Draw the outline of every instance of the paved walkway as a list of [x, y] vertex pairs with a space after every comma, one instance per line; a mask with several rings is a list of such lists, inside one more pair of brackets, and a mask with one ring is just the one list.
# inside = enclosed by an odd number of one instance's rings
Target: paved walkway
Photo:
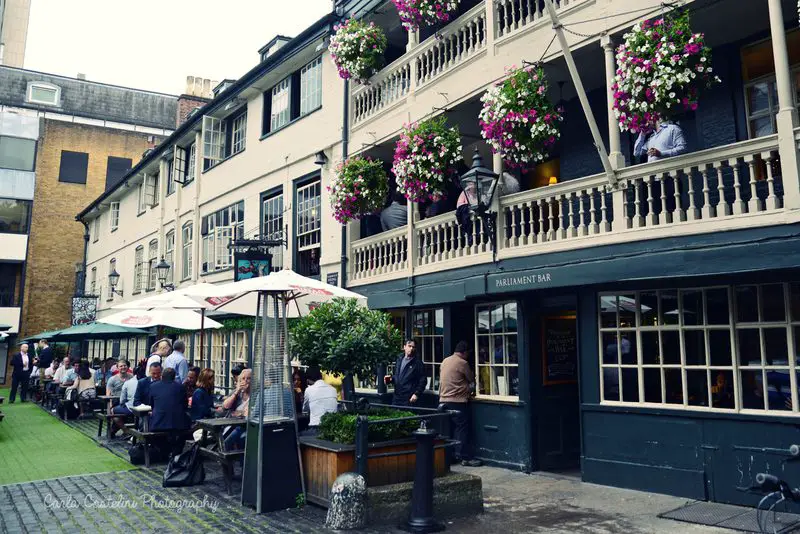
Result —
[[[206, 462], [207, 482], [201, 487], [166, 489], [160, 487], [164, 464], [145, 469], [65, 477], [42, 481], [0, 486], [0, 533], [14, 534], [48, 532], [59, 533], [104, 532], [155, 533], [178, 532], [219, 532], [254, 533], [259, 532], [302, 533], [331, 532], [324, 528], [325, 510], [312, 506], [261, 515], [239, 504], [240, 479], [235, 480], [234, 496], [228, 496], [223, 489], [220, 471], [213, 462]], [[485, 513], [478, 517], [447, 522], [447, 531], [468, 534], [542, 532], [560, 534], [649, 534], [654, 533], [731, 534], [735, 531], [691, 525], [657, 518], [658, 514], [684, 505], [685, 499], [583, 483], [573, 477], [535, 474], [531, 475], [495, 468], [463, 468], [459, 466], [453, 469], [480, 475], [483, 480]], [[97, 430], [96, 420], [69, 422], [70, 426], [95, 439]], [[107, 444], [102, 439], [99, 444], [126, 459], [127, 444], [118, 438]], [[400, 533], [394, 525], [383, 525], [361, 532], [368, 533]]]

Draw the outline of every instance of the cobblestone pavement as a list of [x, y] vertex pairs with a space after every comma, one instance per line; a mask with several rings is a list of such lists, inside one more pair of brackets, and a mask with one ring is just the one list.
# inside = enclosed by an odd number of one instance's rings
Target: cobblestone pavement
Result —
[[[325, 511], [314, 506], [259, 515], [239, 503], [240, 477], [235, 478], [233, 497], [224, 492], [220, 469], [212, 462], [206, 462], [207, 477], [205, 485], [195, 487], [167, 489], [160, 487], [164, 464], [131, 471], [78, 476], [12, 485], [0, 486], [0, 534], [36, 533], [125, 532], [138, 533], [195, 532], [259, 532], [302, 533], [331, 532], [324, 528]], [[729, 530], [697, 526], [657, 518], [658, 514], [681, 506], [685, 499], [583, 483], [575, 477], [522, 473], [489, 467], [469, 468], [458, 467], [453, 469], [479, 475], [483, 480], [485, 513], [478, 517], [447, 522], [447, 531], [466, 534], [542, 532], [561, 534], [640, 534], [679, 533], [694, 534], [733, 533]], [[97, 437], [97, 421], [89, 419], [67, 423], [93, 439]], [[119, 438], [107, 443], [102, 439], [98, 442], [126, 459], [128, 443]], [[394, 525], [384, 525], [360, 532], [368, 533], [400, 533]]]

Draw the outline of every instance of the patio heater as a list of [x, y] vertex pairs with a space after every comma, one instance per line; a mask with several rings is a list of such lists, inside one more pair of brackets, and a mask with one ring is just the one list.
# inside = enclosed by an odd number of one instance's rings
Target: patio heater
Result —
[[286, 301], [283, 292], [260, 291], [258, 297], [258, 314], [255, 319], [252, 380], [248, 414], [242, 489], [242, 504], [252, 506], [260, 513], [295, 507], [297, 495], [304, 493], [290, 367], [286, 343], [287, 339]]

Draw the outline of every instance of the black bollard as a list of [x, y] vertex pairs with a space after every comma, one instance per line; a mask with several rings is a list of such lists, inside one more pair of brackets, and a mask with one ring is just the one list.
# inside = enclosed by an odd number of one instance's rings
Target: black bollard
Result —
[[412, 499], [411, 516], [403, 529], [410, 532], [419, 533], [426, 533], [439, 532], [445, 529], [444, 525], [435, 521], [433, 514], [433, 489], [434, 467], [434, 439], [437, 433], [433, 429], [428, 429], [424, 420], [420, 423], [420, 428], [413, 433], [417, 440], [415, 477], [412, 493]]

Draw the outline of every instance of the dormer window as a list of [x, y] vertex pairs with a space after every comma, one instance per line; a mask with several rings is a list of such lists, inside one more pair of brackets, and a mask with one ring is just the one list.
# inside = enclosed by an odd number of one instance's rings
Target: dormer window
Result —
[[26, 100], [28, 103], [53, 106], [59, 106], [60, 104], [61, 88], [51, 84], [43, 82], [29, 82], [26, 95]]

